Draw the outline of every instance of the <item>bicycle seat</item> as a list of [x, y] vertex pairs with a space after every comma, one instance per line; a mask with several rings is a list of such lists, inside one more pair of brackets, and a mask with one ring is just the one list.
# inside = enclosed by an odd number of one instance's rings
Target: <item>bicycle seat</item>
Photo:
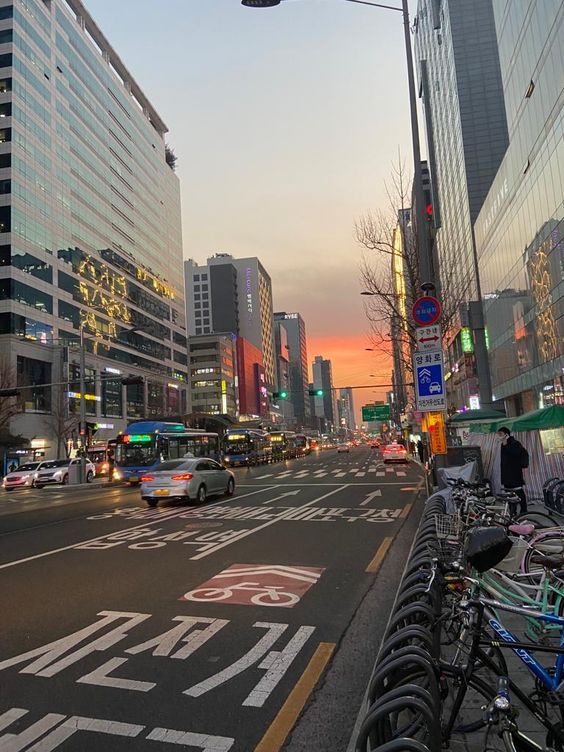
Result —
[[564, 568], [564, 555], [560, 556], [546, 556], [540, 553], [536, 553], [531, 557], [532, 563], [540, 564], [544, 567], [548, 569], [555, 570], [560, 570]]
[[524, 524], [512, 524], [508, 526], [508, 532], [517, 535], [530, 536], [535, 530], [535, 526], [531, 523], [526, 523]]

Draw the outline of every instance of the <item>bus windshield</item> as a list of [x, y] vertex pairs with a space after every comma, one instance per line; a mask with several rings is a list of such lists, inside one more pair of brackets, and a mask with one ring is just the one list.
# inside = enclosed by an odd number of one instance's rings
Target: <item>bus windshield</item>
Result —
[[116, 446], [116, 463], [123, 467], [133, 466], [137, 467], [142, 466], [147, 466], [153, 464], [157, 459], [155, 448], [155, 440], [153, 437], [151, 442], [136, 443], [138, 442], [118, 443]]

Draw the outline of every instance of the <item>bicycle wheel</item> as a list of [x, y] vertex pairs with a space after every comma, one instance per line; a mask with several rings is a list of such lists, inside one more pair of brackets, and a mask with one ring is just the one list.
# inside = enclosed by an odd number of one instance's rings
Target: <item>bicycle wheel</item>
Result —
[[531, 561], [535, 555], [541, 555], [553, 557], [560, 557], [564, 555], [564, 530], [556, 531], [540, 533], [529, 541], [529, 548], [526, 550], [521, 563], [521, 571], [525, 574], [531, 574], [533, 582], [537, 580], [542, 571], [542, 565]]
[[519, 524], [526, 524], [530, 523], [534, 524], [536, 528], [555, 528], [559, 527], [559, 523], [546, 512], [529, 511], [528, 512], [517, 517], [515, 521]]

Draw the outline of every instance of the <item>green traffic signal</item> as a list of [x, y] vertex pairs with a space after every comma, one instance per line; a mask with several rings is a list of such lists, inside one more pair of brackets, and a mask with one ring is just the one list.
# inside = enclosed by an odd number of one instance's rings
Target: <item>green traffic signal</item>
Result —
[[274, 392], [273, 394], [273, 398], [276, 399], [287, 399], [289, 395], [290, 394], [286, 391], [282, 391], [278, 392]]
[[324, 390], [322, 389], [313, 389], [308, 391], [310, 396], [319, 397], [323, 397], [324, 395]]

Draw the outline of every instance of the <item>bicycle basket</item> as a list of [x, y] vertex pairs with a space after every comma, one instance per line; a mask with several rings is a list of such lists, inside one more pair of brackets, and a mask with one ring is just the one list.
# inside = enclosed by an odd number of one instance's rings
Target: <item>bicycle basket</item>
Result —
[[458, 515], [440, 514], [435, 514], [434, 518], [437, 538], [442, 539], [446, 539], [458, 541], [460, 533], [460, 518]]
[[527, 542], [521, 538], [509, 536], [509, 538], [513, 544], [511, 549], [507, 555], [494, 567], [501, 571], [512, 573], [516, 573], [520, 570], [520, 566], [528, 546]]

